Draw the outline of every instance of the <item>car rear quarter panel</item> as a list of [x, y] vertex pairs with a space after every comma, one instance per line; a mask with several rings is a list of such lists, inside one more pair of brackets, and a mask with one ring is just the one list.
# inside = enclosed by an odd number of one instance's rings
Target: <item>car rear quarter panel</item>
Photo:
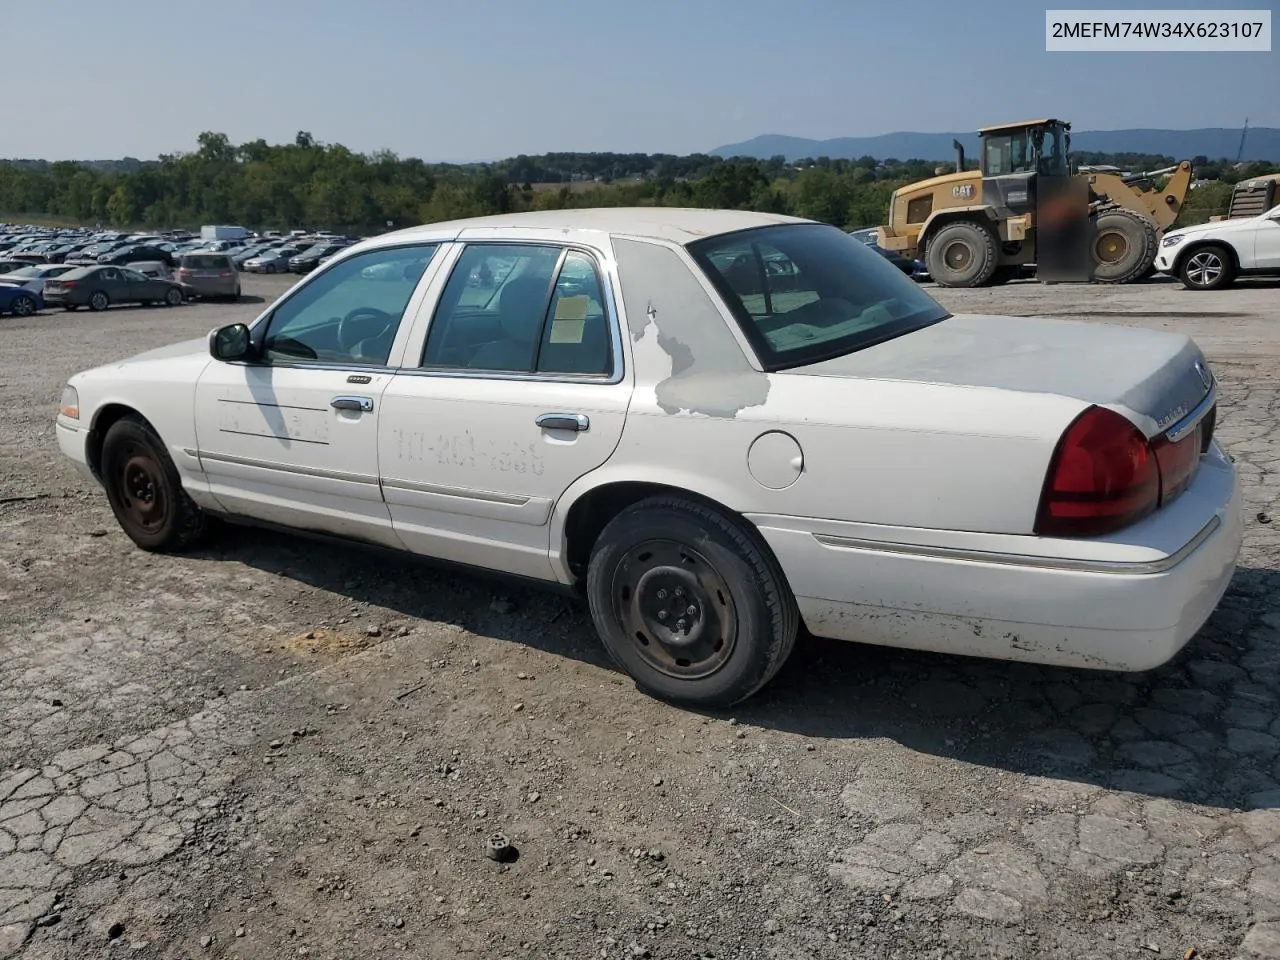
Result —
[[[621, 442], [610, 462], [577, 484], [567, 501], [605, 482], [646, 481], [689, 489], [744, 514], [770, 514], [934, 529], [1030, 534], [1047, 466], [1059, 436], [1085, 404], [1053, 395], [856, 377], [823, 377], [762, 372], [733, 321], [681, 247], [615, 237], [614, 244], [637, 384]], [[778, 490], [757, 481], [747, 457], [754, 441], [769, 431], [782, 431], [797, 442], [801, 462], [794, 482]]]

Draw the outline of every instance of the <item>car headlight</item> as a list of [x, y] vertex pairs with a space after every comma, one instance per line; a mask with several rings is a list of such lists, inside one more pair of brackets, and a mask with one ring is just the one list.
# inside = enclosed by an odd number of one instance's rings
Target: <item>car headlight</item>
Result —
[[79, 420], [79, 414], [78, 391], [72, 386], [68, 385], [63, 388], [61, 397], [59, 411], [61, 415], [70, 419]]
[[1162, 241], [1162, 247], [1170, 247], [1175, 246], [1187, 239], [1182, 235], [1166, 235]]

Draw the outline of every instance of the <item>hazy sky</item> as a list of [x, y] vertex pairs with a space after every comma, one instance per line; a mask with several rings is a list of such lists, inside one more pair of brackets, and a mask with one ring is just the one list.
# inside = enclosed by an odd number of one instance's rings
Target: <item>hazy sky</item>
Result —
[[[985, 124], [1052, 114], [1073, 121], [1076, 130], [1146, 127], [1262, 126], [1280, 126], [1280, 53], [1094, 54], [1044, 52], [1044, 3], [1025, 0], [554, 0], [109, 0], [40, 0], [10, 12], [21, 22], [5, 48], [6, 97], [0, 98], [0, 156], [57, 159], [142, 157], [193, 149], [200, 130], [224, 132], [236, 143], [260, 137], [272, 142], [291, 140], [298, 129], [362, 152], [385, 148], [431, 160], [491, 159], [561, 150], [689, 153], [767, 133], [823, 138], [903, 131], [966, 131]], [[1162, 8], [1266, 8], [1275, 0], [1163, 0]], [[1112, 9], [1139, 5], [1095, 1], [1093, 7]]]

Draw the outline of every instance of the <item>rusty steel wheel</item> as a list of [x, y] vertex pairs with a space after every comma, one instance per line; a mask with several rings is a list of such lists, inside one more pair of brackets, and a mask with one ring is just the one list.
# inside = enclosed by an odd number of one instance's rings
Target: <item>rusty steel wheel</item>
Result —
[[150, 551], [171, 551], [186, 548], [199, 540], [205, 529], [205, 515], [186, 493], [176, 469], [159, 437], [147, 421], [131, 414], [113, 423], [107, 431], [103, 442], [100, 475], [114, 514], [122, 529], [137, 546]]
[[126, 442], [117, 455], [120, 461], [118, 482], [123, 513], [122, 524], [143, 535], [154, 535], [163, 525], [167, 518], [170, 504], [162, 469], [152, 454], [135, 442]]

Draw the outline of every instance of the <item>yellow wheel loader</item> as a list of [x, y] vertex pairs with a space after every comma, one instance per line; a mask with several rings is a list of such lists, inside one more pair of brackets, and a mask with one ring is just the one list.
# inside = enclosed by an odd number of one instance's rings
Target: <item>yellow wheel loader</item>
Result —
[[[963, 146], [956, 140], [957, 171], [898, 188], [891, 197], [888, 224], [877, 229], [879, 246], [924, 261], [934, 281], [946, 286], [973, 287], [1005, 282], [1039, 262], [1038, 225], [1054, 220], [1053, 209], [1067, 197], [1087, 192], [1080, 209], [1091, 261], [1087, 279], [1112, 283], [1129, 282], [1151, 274], [1161, 233], [1174, 222], [1186, 198], [1192, 177], [1191, 163], [1185, 161], [1173, 167], [1129, 175], [1097, 171], [1072, 174], [1069, 166], [1070, 124], [1056, 119], [1040, 119], [979, 129], [981, 147], [980, 170], [966, 171]], [[1157, 178], [1168, 177], [1162, 188], [1156, 186]]]

